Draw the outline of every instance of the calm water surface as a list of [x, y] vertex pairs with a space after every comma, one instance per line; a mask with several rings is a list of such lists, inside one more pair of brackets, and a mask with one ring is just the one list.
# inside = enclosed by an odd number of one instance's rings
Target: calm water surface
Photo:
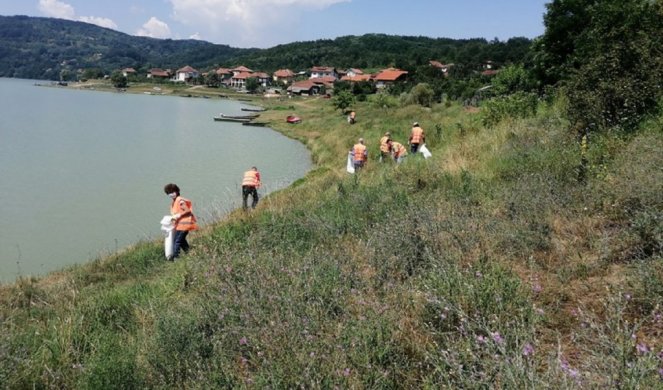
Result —
[[253, 165], [258, 166], [263, 178], [262, 195], [284, 187], [306, 174], [311, 166], [309, 153], [303, 145], [267, 128], [243, 126], [239, 124], [213, 121], [212, 117], [218, 113], [241, 114], [242, 103], [217, 99], [199, 99], [97, 92], [35, 86], [33, 81], [0, 78], [0, 282], [10, 282], [20, 275], [38, 275], [116, 251], [140, 240], [160, 237], [159, 220], [169, 212], [169, 200], [162, 190], [165, 183], [174, 182], [182, 189], [182, 195], [194, 201], [194, 211], [204, 225], [241, 205], [240, 186], [243, 172]]

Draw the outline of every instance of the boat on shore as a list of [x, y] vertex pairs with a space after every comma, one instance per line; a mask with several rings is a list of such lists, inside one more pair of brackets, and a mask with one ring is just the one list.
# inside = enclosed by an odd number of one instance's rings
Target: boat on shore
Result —
[[219, 113], [219, 117], [223, 118], [234, 119], [254, 119], [260, 116], [260, 114], [240, 115], [226, 115], [221, 113], [220, 115]]
[[228, 122], [245, 123], [249, 122], [252, 119], [250, 118], [229, 118], [216, 116], [212, 119], [214, 119], [214, 121], [224, 121]]
[[262, 112], [267, 110], [263, 108], [262, 108], [241, 108], [241, 111], [256, 112]]
[[245, 126], [254, 126], [263, 127], [268, 125], [270, 123], [266, 122], [258, 122], [251, 121], [247, 122], [243, 122], [242, 125]]

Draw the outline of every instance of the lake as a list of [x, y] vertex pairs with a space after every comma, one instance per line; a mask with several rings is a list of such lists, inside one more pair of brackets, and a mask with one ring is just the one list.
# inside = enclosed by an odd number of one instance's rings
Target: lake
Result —
[[202, 224], [217, 220], [241, 204], [241, 183], [243, 172], [256, 164], [263, 179], [262, 195], [285, 187], [304, 175], [311, 167], [310, 156], [305, 146], [268, 128], [243, 126], [237, 123], [214, 122], [212, 118], [220, 113], [235, 115], [244, 114], [242, 102], [225, 100], [88, 91], [34, 85], [35, 81], [0, 78], [0, 253], [0, 282], [11, 282], [18, 276], [37, 275], [113, 253], [139, 241], [162, 237], [159, 222], [169, 211], [170, 201], [162, 190], [168, 182], [177, 183], [183, 196], [193, 200], [194, 212]]

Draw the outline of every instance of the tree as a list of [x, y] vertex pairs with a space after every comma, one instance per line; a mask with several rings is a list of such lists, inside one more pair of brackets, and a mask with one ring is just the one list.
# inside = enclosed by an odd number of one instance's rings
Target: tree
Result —
[[110, 79], [112, 84], [115, 88], [126, 88], [127, 86], [127, 78], [119, 71], [114, 71], [111, 75]]
[[519, 91], [523, 91], [527, 92], [535, 89], [535, 81], [529, 72], [521, 65], [510, 65], [500, 70], [500, 71], [493, 79], [491, 83], [493, 87], [492, 91], [493, 95], [499, 96], [504, 95], [508, 95]]
[[343, 113], [349, 107], [355, 103], [355, 96], [350, 92], [345, 90], [337, 93], [333, 96], [332, 102], [335, 108], [340, 109]]
[[254, 93], [261, 87], [260, 83], [257, 78], [254, 77], [250, 77], [246, 79], [245, 89], [250, 93]]
[[548, 7], [544, 20], [546, 31], [536, 45], [537, 75], [544, 85], [558, 83], [569, 98], [568, 117], [581, 132], [591, 129], [605, 130], [610, 128], [633, 129], [644, 116], [655, 110], [663, 94], [661, 83], [663, 79], [663, 49], [659, 39], [663, 34], [663, 1], [657, 0], [554, 0]]

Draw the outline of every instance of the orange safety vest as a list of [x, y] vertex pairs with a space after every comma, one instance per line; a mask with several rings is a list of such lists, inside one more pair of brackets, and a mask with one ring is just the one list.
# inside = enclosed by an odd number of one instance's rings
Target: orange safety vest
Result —
[[380, 150], [385, 153], [388, 153], [390, 148], [388, 142], [390, 138], [391, 137], [385, 136], [383, 136], [380, 140]]
[[242, 182], [242, 186], [252, 186], [257, 188], [260, 187], [259, 173], [258, 172], [253, 170], [249, 170], [244, 173], [243, 181]]
[[354, 153], [354, 161], [357, 162], [361, 162], [366, 160], [366, 158], [365, 154], [367, 147], [364, 145], [359, 143], [354, 145], [353, 149]]
[[191, 201], [180, 196], [178, 196], [171, 205], [171, 215], [180, 214], [184, 213], [186, 210], [180, 205], [183, 203], [185, 204], [189, 212], [187, 215], [175, 221], [175, 230], [180, 231], [185, 231], [196, 230], [198, 227], [196, 218], [193, 213], [192, 208], [192, 203]]
[[407, 151], [405, 147], [401, 144], [397, 142], [393, 142], [392, 145], [392, 149], [394, 152], [394, 157], [396, 158], [407, 155]]
[[417, 126], [412, 128], [410, 140], [411, 143], [418, 144], [422, 142], [424, 135], [424, 131], [421, 127]]

